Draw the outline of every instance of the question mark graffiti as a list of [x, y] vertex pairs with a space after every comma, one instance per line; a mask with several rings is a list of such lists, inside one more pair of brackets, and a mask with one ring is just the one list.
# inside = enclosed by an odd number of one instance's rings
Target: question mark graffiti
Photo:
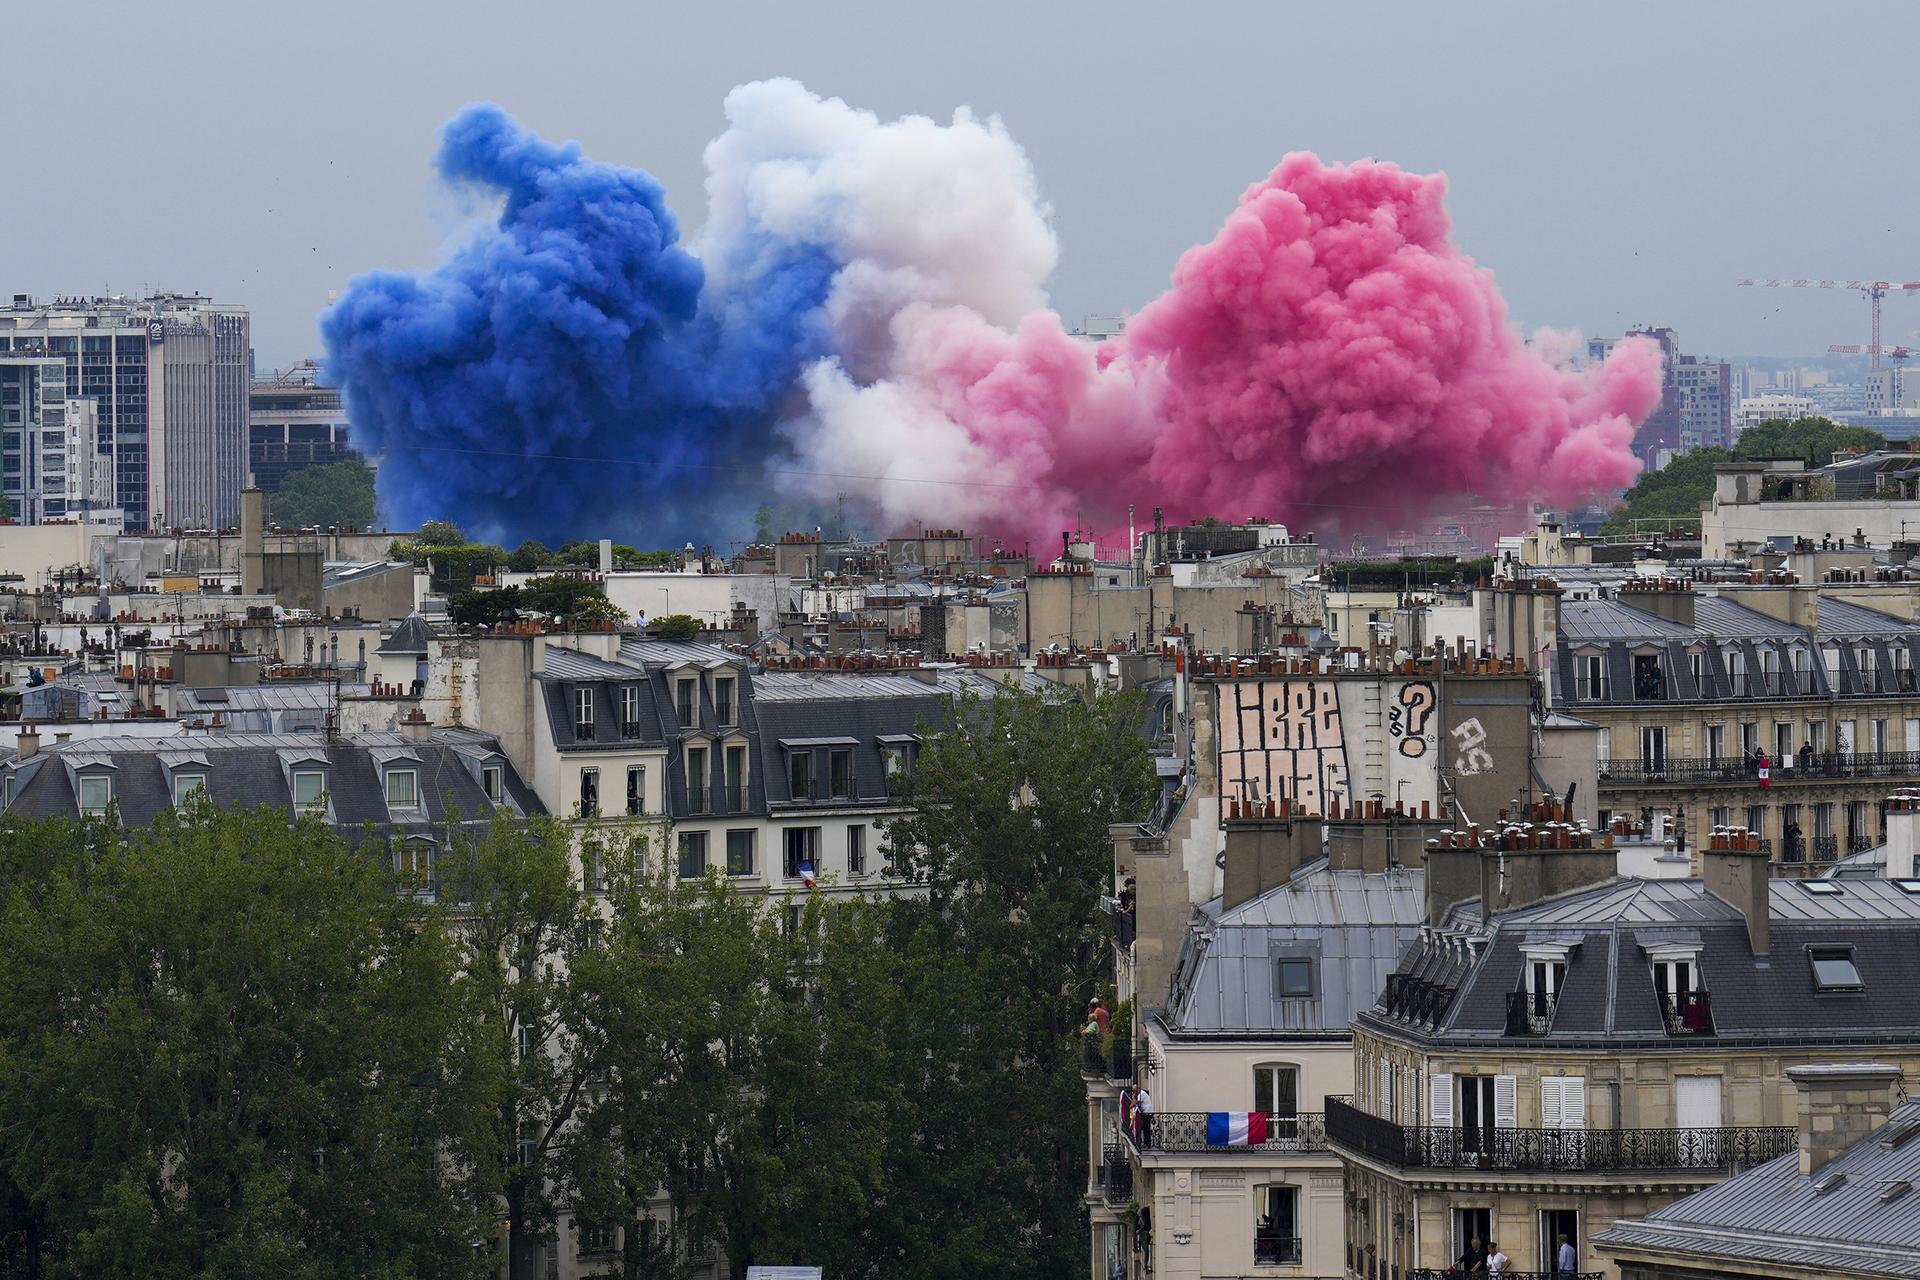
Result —
[[1399, 743], [1399, 753], [1410, 760], [1425, 756], [1428, 748], [1424, 735], [1425, 727], [1435, 708], [1436, 698], [1433, 686], [1426, 682], [1410, 682], [1401, 687], [1397, 701], [1406, 710], [1405, 732]]

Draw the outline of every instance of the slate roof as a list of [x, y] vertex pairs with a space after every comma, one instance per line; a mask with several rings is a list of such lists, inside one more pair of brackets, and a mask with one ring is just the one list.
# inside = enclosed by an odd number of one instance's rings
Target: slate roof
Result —
[[1883, 1197], [1893, 1183], [1920, 1183], [1920, 1141], [1887, 1142], [1890, 1135], [1908, 1134], [1920, 1121], [1920, 1101], [1896, 1107], [1883, 1127], [1846, 1150], [1810, 1178], [1800, 1174], [1798, 1152], [1785, 1155], [1674, 1202], [1640, 1220], [1619, 1221], [1593, 1238], [1596, 1246], [1625, 1245], [1683, 1254], [1887, 1277], [1920, 1277], [1920, 1196], [1910, 1191], [1886, 1201]]
[[[1615, 880], [1497, 915], [1484, 925], [1460, 912], [1449, 917], [1447, 929], [1424, 932], [1395, 971], [1449, 990], [1444, 1013], [1430, 1029], [1377, 1005], [1362, 1017], [1429, 1042], [1466, 1046], [1506, 1040], [1507, 996], [1522, 987], [1525, 945], [1545, 941], [1572, 947], [1548, 1036], [1525, 1038], [1539, 1048], [1617, 1047], [1629, 1041], [1669, 1044], [1647, 949], [1671, 943], [1697, 948], [1699, 982], [1710, 994], [1713, 1043], [1872, 1042], [1920, 1037], [1920, 986], [1909, 977], [1920, 965], [1920, 892], [1908, 892], [1898, 882], [1863, 878], [1819, 882], [1838, 892], [1809, 890], [1805, 881], [1779, 879], [1770, 883], [1770, 944], [1767, 958], [1755, 958], [1739, 910], [1706, 891], [1699, 879]], [[1864, 991], [1816, 990], [1807, 952], [1819, 944], [1851, 947]]]
[[[1371, 1005], [1404, 949], [1417, 937], [1424, 917], [1424, 871], [1400, 869], [1374, 874], [1330, 869], [1323, 859], [1300, 870], [1289, 883], [1225, 911], [1219, 898], [1201, 906], [1190, 929], [1161, 1020], [1173, 1036], [1268, 1037], [1279, 1035], [1346, 1035], [1353, 1014]], [[1305, 957], [1313, 959], [1315, 994], [1310, 1000], [1275, 996], [1276, 959]]]
[[[357, 831], [370, 825], [377, 830], [429, 829], [457, 811], [465, 823], [486, 822], [493, 812], [471, 759], [451, 741], [435, 738], [419, 742], [401, 733], [346, 734], [330, 740], [323, 734], [184, 733], [159, 737], [101, 737], [44, 746], [32, 758], [8, 757], [0, 771], [14, 779], [14, 797], [6, 812], [32, 818], [78, 815], [78, 801], [73, 783], [74, 771], [103, 765], [112, 769], [113, 795], [123, 826], [145, 826], [174, 805], [169, 765], [206, 773], [209, 798], [220, 807], [294, 807], [285, 760], [323, 760], [329, 765], [329, 820], [338, 828]], [[380, 769], [383, 759], [399, 764], [409, 756], [418, 760], [420, 808], [389, 811]], [[543, 813], [539, 800], [501, 755], [498, 760], [511, 807], [524, 814]]]
[[420, 613], [416, 612], [408, 615], [376, 649], [375, 653], [426, 655], [432, 634]]

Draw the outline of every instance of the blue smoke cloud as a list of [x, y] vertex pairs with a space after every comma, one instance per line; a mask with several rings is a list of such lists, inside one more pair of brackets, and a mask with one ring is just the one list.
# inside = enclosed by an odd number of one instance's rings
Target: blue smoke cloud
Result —
[[712, 297], [701, 262], [684, 248], [660, 183], [643, 171], [595, 162], [574, 143], [554, 145], [523, 129], [495, 104], [467, 107], [444, 128], [435, 164], [444, 181], [502, 201], [499, 216], [424, 275], [377, 271], [357, 277], [320, 320], [329, 368], [343, 388], [357, 446], [380, 459], [378, 485], [384, 516], [408, 528], [429, 518], [453, 518], [473, 537], [505, 543], [608, 535], [649, 546], [685, 539], [720, 541], [742, 532], [766, 492], [761, 466], [779, 447], [773, 428], [804, 367], [830, 345], [821, 312], [837, 266], [823, 248], [753, 234], [732, 248], [754, 263], [752, 288]]

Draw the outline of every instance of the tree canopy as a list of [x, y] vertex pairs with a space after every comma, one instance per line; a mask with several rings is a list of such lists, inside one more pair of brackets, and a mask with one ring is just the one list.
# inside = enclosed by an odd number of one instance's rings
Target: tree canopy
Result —
[[532, 613], [570, 623], [604, 620], [623, 621], [626, 615], [608, 600], [600, 583], [563, 574], [533, 578], [523, 585], [462, 592], [449, 601], [449, 615], [456, 624], [488, 626]]
[[650, 620], [647, 629], [649, 634], [658, 639], [670, 641], [685, 642], [695, 640], [702, 630], [702, 623], [692, 615], [680, 614], [669, 614]]
[[1713, 467], [1737, 460], [1770, 457], [1802, 458], [1809, 466], [1826, 465], [1837, 450], [1849, 447], [1882, 448], [1886, 442], [1880, 434], [1866, 428], [1838, 424], [1821, 416], [1791, 420], [1772, 419], [1742, 431], [1733, 449], [1700, 448], [1679, 456], [1662, 469], [1643, 473], [1602, 528], [1603, 533], [1631, 533], [1637, 520], [1671, 519], [1696, 529], [1702, 504], [1713, 496]]
[[357, 530], [368, 528], [375, 519], [375, 472], [358, 462], [347, 461], [303, 468], [288, 475], [277, 493], [272, 494], [269, 501], [271, 519], [277, 526], [288, 528], [334, 528]]

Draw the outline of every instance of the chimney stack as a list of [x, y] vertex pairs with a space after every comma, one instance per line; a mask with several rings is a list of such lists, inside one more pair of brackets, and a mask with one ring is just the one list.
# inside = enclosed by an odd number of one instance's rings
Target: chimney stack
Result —
[[1257, 816], [1231, 815], [1226, 823], [1223, 909], [1230, 909], [1287, 883], [1300, 866], [1322, 856], [1323, 822], [1319, 816], [1283, 815], [1283, 809], [1261, 807]]
[[1849, 1148], [1868, 1137], [1886, 1121], [1891, 1110], [1890, 1090], [1901, 1081], [1901, 1069], [1894, 1065], [1875, 1063], [1838, 1063], [1787, 1067], [1786, 1074], [1799, 1091], [1799, 1166], [1802, 1176], [1814, 1176]]
[[1756, 957], [1767, 956], [1770, 950], [1770, 857], [1759, 848], [1704, 848], [1699, 850], [1704, 887], [1712, 894], [1740, 911], [1746, 923], [1750, 949]]
[[36, 726], [30, 722], [21, 726], [18, 732], [16, 743], [16, 755], [18, 759], [24, 760], [32, 757], [38, 753], [40, 746], [40, 735]]

